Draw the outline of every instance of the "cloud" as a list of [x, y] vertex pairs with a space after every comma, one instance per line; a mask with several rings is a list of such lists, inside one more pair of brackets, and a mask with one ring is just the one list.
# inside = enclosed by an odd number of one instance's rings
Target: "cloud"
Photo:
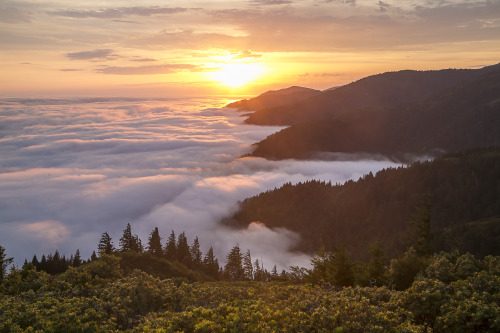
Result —
[[52, 11], [48, 12], [50, 15], [77, 18], [95, 18], [114, 19], [132, 16], [142, 16], [165, 15], [169, 15], [187, 11], [187, 8], [170, 8], [155, 6], [151, 6], [149, 7], [130, 7], [112, 8], [93, 10], [66, 10]]
[[59, 69], [60, 71], [67, 72], [73, 72], [82, 71], [82, 69], [66, 68], [62, 68], [64, 69]]
[[233, 54], [233, 59], [237, 59], [254, 58], [260, 58], [263, 56], [260, 54], [256, 54], [249, 50], [244, 50], [246, 51], [243, 51]]
[[155, 65], [145, 66], [127, 67], [123, 67], [111, 66], [97, 69], [95, 71], [103, 74], [126, 75], [143, 75], [166, 74], [174, 73], [176, 72], [186, 70], [192, 71], [197, 69], [199, 67], [195, 65], [185, 64], [171, 64], [167, 65]]
[[71, 60], [103, 60], [114, 59], [116, 56], [113, 55], [114, 50], [110, 49], [96, 49], [98, 50], [88, 51], [83, 51], [71, 53], [67, 53], [65, 56]]
[[287, 0], [250, 0], [251, 3], [261, 5], [278, 5], [289, 4], [293, 3], [293, 1]]
[[0, 4], [0, 22], [12, 24], [31, 23], [31, 16], [28, 12], [17, 7], [15, 3], [10, 1], [3, 1]]
[[65, 240], [69, 235], [69, 230], [62, 222], [53, 220], [49, 220], [45, 221], [42, 221], [23, 224], [19, 225], [17, 229], [21, 233], [25, 235], [29, 239], [36, 239], [53, 244], [58, 244]]
[[281, 268], [308, 262], [308, 255], [291, 252], [298, 236], [286, 229], [270, 229], [257, 222], [244, 230], [234, 230], [223, 227], [217, 223], [236, 209], [238, 201], [289, 182], [294, 183], [311, 179], [340, 182], [395, 164], [382, 160], [373, 160], [366, 156], [360, 161], [269, 161], [259, 158], [238, 158], [250, 150], [249, 145], [282, 128], [245, 125], [239, 112], [216, 108], [225, 102], [218, 99], [165, 99], [161, 100], [96, 98], [92, 99], [75, 99], [37, 100], [1, 99], [2, 132], [0, 154], [0, 242], [19, 263], [35, 254], [53, 252], [57, 249], [68, 256], [78, 248], [86, 258], [96, 247], [101, 234], [106, 230], [117, 244], [126, 223], [131, 223], [133, 230], [145, 243], [151, 231], [157, 225], [164, 240], [173, 229], [178, 234], [184, 230], [190, 242], [198, 235], [204, 252], [212, 245], [222, 264], [228, 250], [238, 242], [243, 249], [250, 249], [254, 258], [262, 259], [269, 270], [275, 263]]
[[130, 61], [143, 62], [153, 62], [157, 61], [156, 59], [148, 58], [138, 58], [134, 59], [130, 59]]

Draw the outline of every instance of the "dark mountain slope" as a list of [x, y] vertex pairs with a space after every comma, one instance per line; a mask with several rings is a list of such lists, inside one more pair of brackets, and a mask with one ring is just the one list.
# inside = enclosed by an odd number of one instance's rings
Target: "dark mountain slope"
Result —
[[276, 107], [300, 101], [319, 94], [321, 93], [321, 91], [308, 88], [294, 86], [291, 87], [274, 91], [268, 91], [254, 98], [241, 100], [227, 105], [226, 107], [235, 108], [244, 111], [257, 111], [265, 108]]
[[270, 136], [257, 144], [252, 155], [274, 159], [297, 158], [314, 158], [317, 152], [360, 152], [382, 154], [405, 161], [405, 154], [428, 154], [434, 151], [450, 151], [489, 146], [500, 145], [500, 71], [491, 71], [462, 82], [432, 95], [425, 99], [389, 108], [371, 108], [357, 109], [341, 113], [333, 119], [302, 123], [292, 126]]
[[429, 194], [431, 206], [431, 222], [435, 238], [436, 251], [455, 248], [481, 255], [500, 254], [500, 228], [498, 224], [500, 216], [500, 148], [445, 155], [430, 162], [416, 163], [407, 168], [388, 169], [379, 172], [374, 176], [370, 174], [357, 181], [334, 186], [321, 182], [313, 181], [296, 185], [287, 184], [282, 187], [244, 200], [233, 217], [224, 222], [235, 227], [246, 227], [250, 222], [259, 221], [272, 228], [284, 227], [299, 233], [302, 239], [297, 249], [309, 252], [315, 251], [323, 244], [328, 248], [344, 243], [354, 258], [366, 258], [368, 245], [377, 239], [389, 249], [390, 257], [403, 248], [405, 235], [408, 230], [410, 221], [425, 196]]
[[253, 114], [245, 121], [250, 124], [269, 125], [291, 125], [314, 120], [335, 118], [345, 112], [368, 107], [374, 109], [392, 107], [404, 103], [408, 103], [419, 100], [435, 92], [452, 86], [462, 81], [473, 78], [483, 73], [487, 69], [475, 70], [463, 70], [448, 69], [436, 71], [412, 71], [408, 70], [396, 72], [390, 72], [367, 77], [360, 80], [333, 90], [328, 90], [299, 102], [289, 100], [287, 104], [279, 107], [270, 104], [263, 107], [259, 104], [259, 110]]

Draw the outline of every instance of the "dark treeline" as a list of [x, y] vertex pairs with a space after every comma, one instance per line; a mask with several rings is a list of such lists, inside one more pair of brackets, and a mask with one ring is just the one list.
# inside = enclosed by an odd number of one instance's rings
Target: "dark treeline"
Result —
[[431, 229], [435, 236], [432, 245], [436, 251], [458, 249], [481, 257], [489, 254], [500, 255], [499, 235], [500, 205], [500, 149], [484, 149], [445, 155], [432, 161], [414, 163], [410, 166], [382, 170], [375, 175], [370, 173], [356, 181], [348, 181], [343, 184], [333, 184], [317, 181], [310, 181], [293, 185], [289, 183], [281, 187], [244, 200], [232, 218], [224, 220], [229, 225], [245, 228], [250, 222], [259, 221], [271, 228], [285, 227], [300, 234], [302, 239], [297, 249], [313, 254], [322, 244], [328, 251], [342, 244], [354, 259], [368, 259], [368, 247], [377, 240], [387, 248], [389, 256], [393, 257], [404, 251], [411, 222], [419, 207], [426, 201], [430, 206]]
[[215, 255], [212, 246], [204, 255], [200, 248], [199, 238], [197, 236], [190, 245], [184, 231], [177, 236], [172, 230], [164, 245], [157, 226], [151, 233], [145, 246], [137, 235], [132, 234], [131, 226], [128, 222], [119, 241], [119, 247], [116, 248], [113, 240], [107, 231], [102, 234], [97, 246], [97, 255], [94, 250], [89, 259], [85, 260], [81, 258], [79, 250], [68, 258], [64, 255], [60, 255], [58, 250], [47, 255], [43, 254], [40, 260], [35, 254], [29, 263], [26, 259], [22, 269], [32, 266], [39, 270], [55, 275], [65, 272], [70, 267], [78, 267], [96, 260], [102, 256], [111, 255], [120, 257], [121, 269], [125, 272], [130, 272], [134, 269], [139, 269], [154, 275], [165, 278], [175, 277], [180, 278], [185, 278], [192, 281], [205, 280], [227, 280], [240, 281], [245, 280], [268, 281], [274, 279], [287, 279], [287, 272], [283, 271], [278, 275], [276, 264], [271, 272], [264, 268], [263, 263], [257, 259], [253, 262], [249, 249], [244, 254], [237, 243], [226, 256], [226, 265], [221, 265]]

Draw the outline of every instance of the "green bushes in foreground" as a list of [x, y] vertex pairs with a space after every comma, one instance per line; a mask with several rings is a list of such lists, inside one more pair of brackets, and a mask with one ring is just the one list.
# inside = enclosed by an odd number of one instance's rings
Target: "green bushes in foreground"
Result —
[[289, 282], [219, 282], [185, 283], [180, 280], [160, 279], [138, 270], [125, 274], [120, 268], [120, 257], [105, 256], [91, 263], [53, 277], [28, 266], [21, 270], [11, 272], [0, 286], [0, 332], [111, 332], [115, 331], [150, 332], [494, 332], [500, 331], [500, 257], [488, 257], [479, 261], [472, 256], [453, 253], [443, 253], [433, 257], [428, 267], [406, 291], [390, 290], [386, 287], [350, 287], [342, 288], [330, 285], [293, 284]]

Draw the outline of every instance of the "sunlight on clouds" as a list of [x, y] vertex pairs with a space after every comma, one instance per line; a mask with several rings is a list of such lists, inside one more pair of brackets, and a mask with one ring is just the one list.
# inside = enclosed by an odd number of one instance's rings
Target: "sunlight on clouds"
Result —
[[47, 221], [42, 221], [24, 224], [23, 224], [18, 227], [18, 231], [22, 232], [25, 236], [43, 241], [49, 242], [55, 244], [59, 243], [65, 240], [70, 234], [70, 233], [66, 225], [59, 221], [53, 220], [45, 220]]
[[255, 63], [231, 63], [227, 64], [220, 65], [220, 69], [216, 71], [210, 73], [212, 79], [218, 82], [223, 85], [228, 86], [232, 88], [237, 88], [250, 83], [264, 74], [265, 70], [261, 64]]

